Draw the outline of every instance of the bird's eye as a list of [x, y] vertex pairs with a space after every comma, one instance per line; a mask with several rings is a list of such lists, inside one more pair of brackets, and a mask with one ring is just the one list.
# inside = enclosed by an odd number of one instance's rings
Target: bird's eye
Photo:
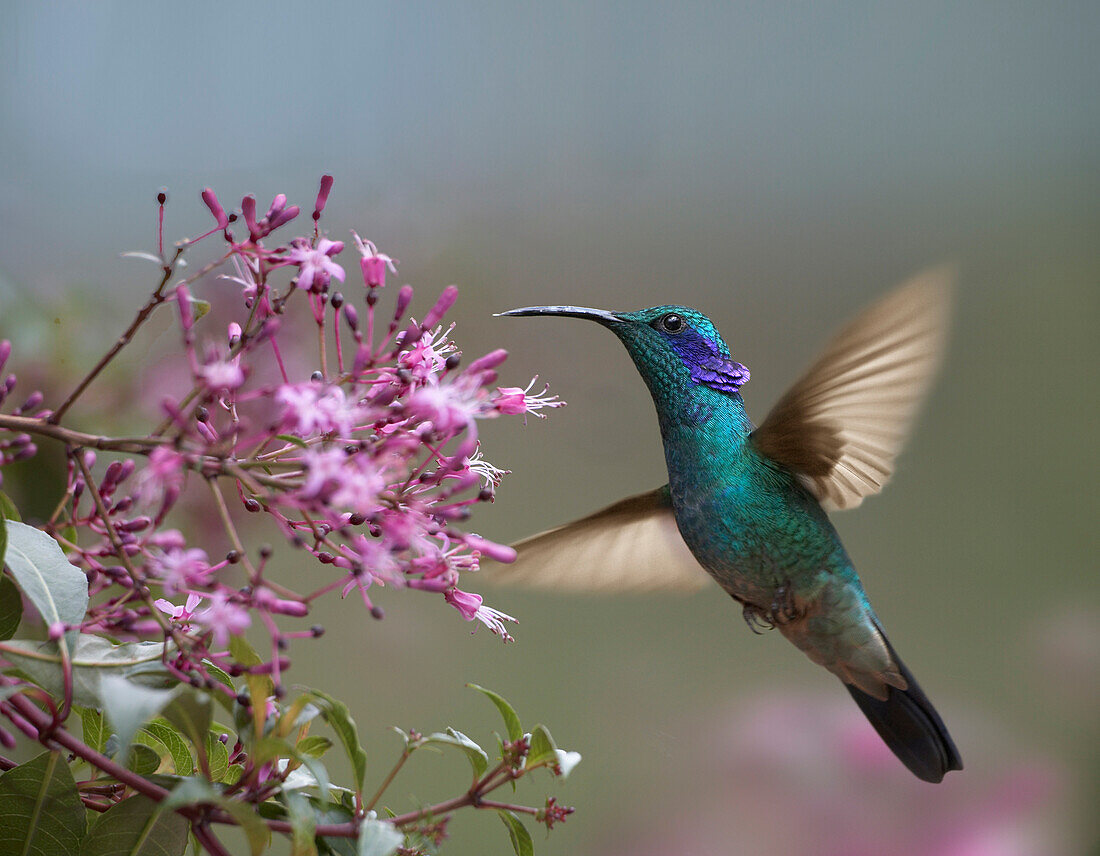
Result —
[[666, 332], [674, 334], [681, 332], [685, 326], [685, 322], [681, 315], [674, 313], [669, 313], [660, 318], [659, 323], [660, 329]]

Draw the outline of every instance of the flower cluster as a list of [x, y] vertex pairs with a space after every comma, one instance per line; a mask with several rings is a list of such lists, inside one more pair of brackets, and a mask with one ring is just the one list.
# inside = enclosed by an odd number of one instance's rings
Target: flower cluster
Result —
[[[212, 856], [227, 854], [210, 824], [238, 823], [258, 853], [271, 831], [294, 835], [295, 851], [342, 852], [340, 838], [358, 838], [358, 852], [427, 854], [446, 837], [450, 813], [465, 806], [498, 812], [518, 852], [529, 852], [530, 839], [519, 814], [553, 826], [572, 811], [550, 800], [544, 808], [487, 800], [486, 795], [541, 768], [563, 779], [580, 755], [558, 750], [543, 725], [526, 735], [505, 699], [479, 687], [503, 715], [507, 734], [495, 767], [479, 744], [457, 731], [407, 735], [401, 756], [368, 799], [364, 751], [347, 707], [322, 691], [297, 687], [297, 698], [285, 698], [291, 641], [322, 636], [323, 627], [307, 624], [315, 600], [329, 593], [356, 598], [377, 619], [379, 588], [422, 589], [507, 642], [513, 617], [484, 603], [462, 579], [486, 558], [508, 563], [515, 551], [477, 535], [468, 525], [474, 506], [492, 501], [505, 471], [483, 459], [477, 426], [482, 419], [532, 414], [563, 404], [545, 389], [497, 386], [502, 349], [465, 360], [445, 319], [459, 292], [451, 285], [415, 316], [413, 288], [405, 284], [383, 305], [387, 276], [397, 273], [397, 261], [353, 232], [362, 283], [351, 297], [333, 289], [347, 280], [342, 242], [323, 236], [319, 225], [333, 182], [325, 175], [314, 204], [311, 234], [281, 240], [275, 235], [301, 213], [279, 194], [262, 217], [251, 195], [229, 214], [210, 188], [201, 193], [215, 227], [166, 254], [160, 229], [157, 253], [128, 253], [157, 263], [161, 281], [125, 332], [58, 406], [46, 408], [40, 391], [0, 415], [0, 466], [33, 457], [40, 436], [66, 444], [67, 482], [52, 515], [38, 527], [22, 524], [13, 502], [0, 491], [0, 717], [50, 751], [23, 765], [0, 755], [0, 773], [21, 766], [12, 780], [50, 783], [50, 818], [40, 826], [36, 804], [5, 821], [26, 833], [25, 848], [51, 847], [60, 834], [89, 852], [116, 846], [115, 830], [151, 828], [180, 843], [179, 824]], [[87, 434], [69, 427], [65, 416], [156, 310], [175, 309], [188, 383], [178, 390], [163, 384], [156, 426], [127, 437]], [[411, 753], [425, 745], [454, 747], [470, 759], [475, 780], [464, 795], [379, 820], [374, 807]], [[333, 788], [320, 758], [335, 742], [308, 730], [316, 718], [335, 732], [353, 768], [352, 787]], [[245, 547], [275, 534], [310, 562], [296, 562], [295, 577], [276, 579], [273, 546]], [[186, 252], [221, 238], [225, 246], [195, 273], [177, 280]], [[25, 598], [45, 621], [46, 638], [17, 639]], [[57, 745], [93, 773], [81, 781], [54, 775]], [[260, 630], [270, 639], [269, 652], [258, 653], [245, 638]], [[17, 378], [0, 379], [0, 408], [11, 400]], [[232, 727], [212, 720], [216, 704], [231, 714]], [[0, 373], [11, 356], [11, 344], [0, 340]], [[15, 736], [0, 725], [0, 746], [13, 747]], [[86, 808], [105, 816], [85, 831]], [[83, 739], [76, 738], [68, 721], [79, 714]], [[157, 196], [162, 230], [167, 196]], [[201, 526], [172, 528], [197, 516]]]
[[[373, 617], [382, 617], [375, 589], [387, 586], [436, 592], [468, 621], [478, 621], [507, 642], [513, 617], [482, 603], [481, 596], [459, 588], [462, 572], [477, 570], [481, 556], [507, 563], [515, 553], [464, 528], [474, 505], [492, 500], [503, 471], [482, 459], [477, 422], [499, 415], [537, 415], [562, 403], [544, 389], [497, 386], [497, 370], [507, 354], [500, 349], [466, 362], [443, 321], [458, 295], [451, 285], [418, 317], [412, 316], [413, 289], [400, 286], [389, 311], [382, 312], [380, 298], [398, 262], [353, 232], [362, 283], [355, 301], [332, 287], [346, 281], [342, 242], [326, 238], [317, 228], [333, 182], [325, 176], [314, 206], [312, 235], [278, 242], [273, 234], [301, 213], [280, 194], [260, 218], [254, 197], [243, 198], [239, 214], [228, 214], [210, 188], [201, 194], [216, 226], [200, 238], [180, 243], [174, 259], [153, 255], [167, 272], [197, 241], [221, 235], [226, 249], [198, 273], [163, 289], [161, 302], [175, 302], [192, 386], [159, 402], [165, 419], [139, 451], [147, 456], [142, 468], [131, 457], [110, 462], [98, 477], [97, 453], [87, 449], [69, 458], [68, 514], [54, 526], [92, 534], [72, 541], [69, 555], [89, 576], [94, 603], [79, 629], [127, 639], [161, 632], [177, 643], [179, 676], [208, 681], [207, 663], [228, 671], [261, 668], [273, 675], [278, 693], [288, 639], [319, 634], [316, 628], [289, 633], [278, 628], [277, 617], [305, 618], [314, 599], [332, 590], [357, 597]], [[265, 574], [272, 549], [249, 556], [238, 532], [242, 513], [265, 514], [289, 544], [314, 558], [325, 576], [288, 588]], [[188, 543], [181, 532], [163, 525], [172, 509], [195, 482], [205, 485], [232, 549], [218, 558]], [[306, 303], [319, 341], [314, 364], [300, 368], [300, 354], [283, 343], [293, 301]], [[218, 280], [239, 290], [239, 312], [224, 325], [224, 334], [201, 342], [199, 333], [214, 324], [210, 304], [193, 294], [198, 286], [218, 288]], [[234, 662], [226, 643], [257, 620], [271, 633], [271, 658], [260, 666]], [[6, 460], [34, 452], [29, 435], [6, 439]], [[19, 412], [42, 405], [36, 395]], [[231, 269], [212, 281], [217, 266]], [[0, 365], [11, 349], [0, 345]]]

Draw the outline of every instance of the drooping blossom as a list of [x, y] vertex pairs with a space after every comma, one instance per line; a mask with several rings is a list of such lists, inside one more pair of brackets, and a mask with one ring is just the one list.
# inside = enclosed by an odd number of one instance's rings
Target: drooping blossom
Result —
[[545, 418], [546, 414], [538, 412], [545, 408], [554, 408], [564, 406], [565, 402], [561, 401], [558, 396], [548, 394], [549, 386], [545, 385], [541, 393], [533, 394], [530, 391], [538, 379], [537, 374], [531, 381], [526, 388], [512, 387], [498, 387], [494, 404], [499, 413], [510, 415], [524, 415], [526, 425], [526, 414], [531, 414], [539, 418]]
[[478, 594], [465, 592], [453, 587], [444, 593], [445, 600], [457, 609], [467, 621], [477, 620], [486, 625], [493, 634], [501, 636], [505, 642], [514, 640], [504, 626], [503, 621], [517, 622], [515, 618], [500, 611], [484, 605], [482, 597]]
[[373, 242], [361, 238], [356, 232], [352, 231], [353, 238], [361, 257], [360, 264], [365, 286], [370, 289], [384, 287], [387, 268], [393, 273], [397, 272], [396, 261], [388, 255], [379, 252]]

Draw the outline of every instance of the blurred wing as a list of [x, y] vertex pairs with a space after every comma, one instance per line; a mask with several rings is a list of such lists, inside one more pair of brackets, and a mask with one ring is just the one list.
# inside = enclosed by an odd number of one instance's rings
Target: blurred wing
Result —
[[514, 545], [518, 554], [516, 561], [507, 565], [484, 562], [483, 567], [491, 570], [493, 581], [572, 591], [606, 591], [676, 589], [697, 589], [711, 579], [689, 551], [678, 530], [666, 486], [654, 491], [625, 499], [585, 518], [528, 538]]
[[858, 506], [864, 497], [879, 492], [889, 477], [916, 410], [938, 366], [946, 337], [954, 268], [940, 266], [917, 275], [863, 312], [831, 342], [822, 356], [780, 400], [752, 436], [757, 450], [793, 471], [826, 507], [843, 509]]

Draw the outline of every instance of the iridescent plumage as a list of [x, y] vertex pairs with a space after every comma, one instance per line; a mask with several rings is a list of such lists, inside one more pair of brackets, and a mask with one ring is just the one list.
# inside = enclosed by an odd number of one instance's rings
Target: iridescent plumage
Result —
[[654, 398], [664, 446], [670, 483], [655, 491], [625, 500], [582, 520], [520, 542], [517, 563], [501, 573], [501, 578], [572, 589], [666, 588], [699, 585], [708, 575], [741, 604], [750, 626], [776, 627], [810, 658], [838, 676], [891, 749], [916, 776], [936, 783], [963, 763], [939, 716], [889, 643], [824, 507], [849, 509], [880, 489], [891, 473], [907, 429], [939, 361], [947, 322], [951, 272], [936, 268], [913, 279], [865, 311], [833, 340], [822, 356], [782, 398], [757, 429], [747, 417], [740, 389], [749, 378], [705, 315], [687, 307], [669, 305], [624, 314], [568, 306], [528, 307], [504, 315], [561, 315], [592, 319], [611, 330], [623, 343]]

